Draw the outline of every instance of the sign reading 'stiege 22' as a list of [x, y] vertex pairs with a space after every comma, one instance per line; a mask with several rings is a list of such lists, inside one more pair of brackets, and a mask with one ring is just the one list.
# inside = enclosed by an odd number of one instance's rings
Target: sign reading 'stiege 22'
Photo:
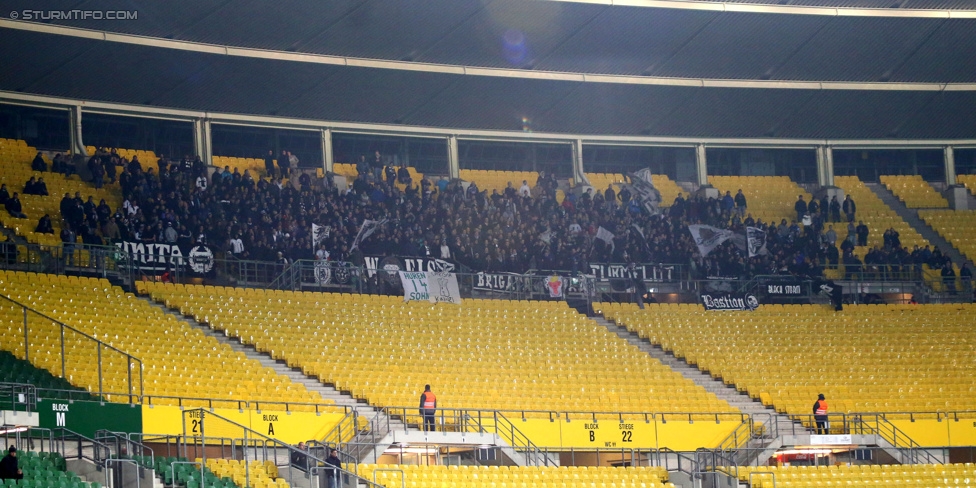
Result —
[[758, 299], [754, 295], [748, 294], [723, 294], [719, 295], [707, 294], [701, 294], [702, 303], [707, 311], [748, 311], [755, 310], [759, 305]]

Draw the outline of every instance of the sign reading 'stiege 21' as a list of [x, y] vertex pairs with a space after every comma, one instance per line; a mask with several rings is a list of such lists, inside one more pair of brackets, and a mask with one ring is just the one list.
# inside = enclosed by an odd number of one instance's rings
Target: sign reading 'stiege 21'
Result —
[[702, 304], [707, 311], [751, 311], [756, 309], [759, 305], [758, 299], [754, 295], [748, 294], [701, 294]]

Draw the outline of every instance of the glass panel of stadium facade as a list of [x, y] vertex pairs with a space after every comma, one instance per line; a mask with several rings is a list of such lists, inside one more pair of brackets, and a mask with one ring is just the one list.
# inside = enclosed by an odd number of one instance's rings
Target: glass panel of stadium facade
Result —
[[[773, 141], [704, 141], [707, 173], [717, 176], [784, 176], [813, 190], [823, 170], [814, 140], [808, 145]], [[687, 189], [695, 189], [701, 162], [696, 160], [695, 145], [683, 140], [653, 142], [579, 139], [583, 170], [587, 173], [625, 174], [648, 167], [652, 173], [665, 175]], [[635, 291], [620, 263], [588, 263], [591, 269], [533, 270], [508, 277], [490, 277], [458, 262], [459, 281], [464, 296], [541, 297], [545, 287], [532, 281], [555, 274], [580, 276], [577, 297], [588, 302], [594, 299], [631, 301]], [[476, 136], [458, 140], [455, 165], [461, 170], [516, 171], [546, 171], [561, 179], [574, 179], [574, 140], [547, 141], [544, 134], [537, 140], [493, 140]], [[297, 260], [290, 274], [277, 263], [237, 259], [215, 248], [214, 273], [204, 279], [225, 284], [293, 289], [334, 289], [364, 293], [396, 293], [359, 262], [337, 273], [351, 277], [344, 283], [321, 283], [312, 261]], [[174, 159], [195, 152], [193, 121], [86, 112], [82, 135], [86, 145], [151, 151]], [[450, 175], [450, 153], [448, 139], [442, 134], [399, 135], [365, 131], [347, 133], [338, 128], [328, 132], [334, 163], [350, 163], [379, 151], [389, 165], [408, 165], [422, 173], [437, 177]], [[270, 151], [290, 150], [300, 160], [300, 167], [317, 169], [325, 166], [326, 131], [239, 124], [212, 123], [209, 130], [213, 157], [262, 159]], [[855, 175], [874, 182], [880, 174], [919, 174], [931, 182], [946, 178], [942, 149], [883, 147], [891, 141], [877, 141], [877, 149], [861, 142], [857, 149], [844, 149], [838, 144], [833, 150], [833, 172], [838, 175]], [[85, 262], [64, 260], [61, 252], [41, 246], [4, 243], [2, 253], [4, 265], [58, 273], [83, 271], [107, 276], [113, 274], [130, 284], [139, 279], [158, 279], [162, 273], [147, 273], [136, 266], [115, 264], [120, 259], [128, 263], [115, 248], [91, 247]], [[68, 145], [69, 117], [64, 110], [0, 104], [0, 137], [23, 139], [41, 149], [63, 151]], [[703, 290], [744, 291], [761, 288], [762, 281], [749, 274], [721, 278], [739, 280], [728, 289], [682, 263], [644, 264], [649, 269], [668, 268], [667, 276], [645, 276], [645, 283], [655, 299], [668, 301], [697, 300]], [[883, 291], [901, 301], [926, 294], [933, 302], [949, 299], [923, 285], [921, 269], [907, 265], [845, 274], [843, 278], [851, 283], [875, 283], [874, 288], [859, 285], [847, 291], [855, 302], [868, 293]], [[959, 174], [976, 172], [976, 150], [961, 146], [954, 152]], [[814, 280], [805, 282], [801, 300], [814, 300], [817, 292]], [[183, 267], [169, 269], [171, 278], [180, 279]], [[606, 275], [590, 279], [582, 277], [595, 270]], [[75, 255], [85, 247], [77, 246]]]

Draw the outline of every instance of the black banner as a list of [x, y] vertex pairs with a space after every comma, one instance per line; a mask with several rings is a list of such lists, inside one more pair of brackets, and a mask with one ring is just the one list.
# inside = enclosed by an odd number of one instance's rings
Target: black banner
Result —
[[[649, 282], [656, 282], [671, 281], [675, 279], [675, 265], [651, 264], [638, 264], [633, 270], [642, 281]], [[627, 264], [590, 264], [591, 274], [595, 276], [598, 281], [606, 281], [619, 279], [632, 280], [633, 276]]]
[[523, 290], [525, 284], [525, 279], [521, 275], [510, 273], [498, 273], [492, 274], [483, 272], [477, 274], [475, 278], [473, 288], [480, 291], [514, 292]]
[[795, 297], [804, 296], [805, 287], [802, 282], [794, 281], [773, 281], [769, 282], [763, 283], [762, 288], [768, 295], [772, 296]]
[[400, 279], [398, 273], [400, 271], [417, 272], [455, 272], [456, 266], [453, 262], [426, 257], [414, 257], [406, 258], [390, 256], [365, 256], [365, 267], [370, 278], [376, 275], [377, 271], [386, 271], [381, 277], [391, 280], [395, 279], [396, 284]]
[[754, 295], [748, 294], [735, 294], [731, 293], [713, 294], [704, 293], [701, 296], [702, 303], [707, 311], [751, 311], [756, 309], [759, 305], [758, 299]]
[[179, 270], [194, 276], [208, 276], [213, 274], [215, 261], [213, 251], [207, 246], [202, 245], [181, 247], [174, 244], [145, 243], [124, 241], [116, 244], [120, 252], [116, 255], [116, 260], [121, 266], [130, 265], [141, 272], [152, 273], [163, 273], [167, 271]]

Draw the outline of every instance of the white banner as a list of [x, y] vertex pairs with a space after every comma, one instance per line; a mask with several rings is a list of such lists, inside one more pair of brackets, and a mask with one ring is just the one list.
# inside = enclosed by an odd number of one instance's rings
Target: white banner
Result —
[[766, 232], [756, 227], [747, 227], [746, 237], [748, 252], [748, 256], [751, 257], [768, 254], [766, 247]]
[[688, 228], [691, 233], [702, 257], [706, 256], [714, 249], [727, 240], [733, 237], [734, 233], [731, 231], [705, 225], [689, 225]]
[[611, 246], [611, 251], [615, 248], [614, 243], [614, 234], [609, 231], [600, 225], [595, 236], [595, 238], [604, 241], [607, 245]]
[[418, 300], [433, 303], [444, 303], [461, 304], [461, 299], [457, 279], [455, 273], [441, 272], [410, 272], [400, 271], [399, 274], [404, 291], [404, 301]]

